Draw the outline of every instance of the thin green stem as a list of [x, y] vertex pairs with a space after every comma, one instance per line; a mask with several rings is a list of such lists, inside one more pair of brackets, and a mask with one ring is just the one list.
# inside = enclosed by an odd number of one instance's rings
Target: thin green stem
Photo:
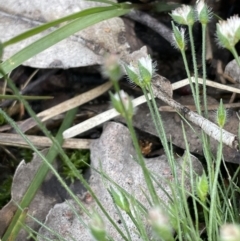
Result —
[[149, 90], [151, 98], [151, 100], [150, 101], [149, 96], [145, 88], [142, 88], [144, 94], [146, 98], [148, 106], [150, 110], [150, 113], [156, 129], [158, 136], [160, 139], [162, 143], [164, 149], [169, 161], [171, 162], [172, 158], [172, 157], [168, 144], [165, 132], [160, 114], [160, 113], [158, 110], [154, 96], [152, 90], [152, 89], [149, 85]]
[[149, 91], [151, 98], [151, 102], [153, 106], [153, 111], [154, 109], [155, 114], [153, 117], [153, 118], [156, 117], [157, 122], [156, 120], [157, 125], [156, 127], [159, 137], [161, 140], [164, 150], [171, 165], [172, 166], [174, 165], [173, 160], [174, 160], [173, 156], [170, 151], [170, 149], [168, 143], [168, 142], [165, 131], [161, 117], [160, 113], [157, 106], [153, 92], [151, 85], [149, 85]]
[[190, 40], [191, 49], [192, 59], [194, 70], [195, 85], [196, 95], [196, 107], [198, 114], [202, 115], [201, 114], [201, 109], [200, 104], [199, 93], [198, 76], [198, 72], [196, 58], [194, 42], [193, 35], [193, 25], [188, 25], [189, 34]]
[[146, 234], [142, 228], [141, 230], [141, 226], [140, 224], [137, 220], [133, 215], [131, 212], [129, 212], [127, 213], [130, 218], [134, 224], [135, 226], [138, 230], [140, 235], [141, 235], [141, 239], [146, 241], [149, 240]]
[[127, 125], [131, 134], [132, 140], [133, 140], [133, 144], [137, 154], [139, 162], [142, 168], [145, 180], [148, 187], [148, 189], [152, 198], [154, 205], [159, 205], [159, 201], [158, 196], [154, 187], [152, 181], [149, 171], [146, 166], [144, 159], [141, 153], [141, 149], [140, 149], [136, 134], [131, 120], [127, 120]]
[[[220, 141], [218, 149], [218, 154], [217, 154], [215, 171], [214, 176], [213, 185], [212, 190], [210, 194], [211, 199], [209, 217], [209, 240], [219, 240], [217, 239], [213, 239], [217, 237], [215, 236], [219, 234], [215, 233], [218, 232], [216, 225], [217, 221], [217, 216], [218, 214], [217, 207], [216, 203], [218, 202], [218, 180], [220, 169], [221, 162], [222, 158], [222, 151], [223, 145], [222, 141]], [[221, 136], [220, 140], [222, 140], [222, 129], [221, 132]]]
[[204, 110], [205, 118], [208, 118], [208, 107], [207, 102], [206, 79], [206, 32], [207, 26], [206, 24], [202, 24], [202, 63], [203, 77], [202, 75], [203, 81], [203, 96], [204, 106]]
[[[184, 126], [182, 121], [182, 128], [185, 145], [186, 149], [185, 153], [183, 157], [184, 165], [183, 164], [182, 179], [182, 187], [184, 187], [184, 179], [185, 175], [183, 175], [184, 171], [185, 171], [185, 167], [186, 161], [188, 162], [189, 166], [188, 171], [189, 169], [190, 175], [190, 180], [191, 190], [194, 190], [195, 187], [193, 170], [192, 159], [190, 155], [189, 145], [188, 143], [186, 134]], [[192, 232], [195, 231], [195, 235], [196, 235], [196, 231], [199, 230], [199, 223], [198, 212], [195, 198], [192, 199], [194, 212], [195, 220], [195, 230], [192, 228], [191, 227]], [[193, 225], [191, 219], [190, 220], [189, 224]], [[186, 207], [186, 213], [188, 213], [188, 207]], [[184, 192], [183, 195], [183, 200], [185, 196], [184, 197]]]
[[[61, 146], [57, 140], [53, 137], [44, 125], [35, 114], [28, 103], [22, 97], [19, 93], [18, 90], [10, 78], [0, 69], [0, 73], [4, 76], [12, 90], [13, 90], [14, 94], [19, 96], [19, 99], [23, 104], [27, 110], [29, 114], [36, 122], [45, 135], [52, 140], [53, 144], [58, 151], [58, 155], [59, 153], [63, 159], [74, 173], [81, 182], [84, 183], [88, 190], [90, 190], [89, 186], [83, 177], [79, 173], [75, 166], [71, 162], [68, 157], [63, 150]], [[121, 235], [124, 240], [128, 240], [127, 239], [121, 231], [108, 214], [106, 210], [104, 209], [99, 201], [92, 191], [91, 193], [92, 195], [95, 200], [101, 209], [108, 219], [116, 229], [120, 235]], [[73, 198], [78, 204], [81, 208], [82, 205], [76, 195], [72, 195]], [[38, 150], [32, 149], [41, 157], [39, 158], [44, 158], [44, 156], [41, 156], [41, 153], [38, 153]], [[72, 193], [70, 189], [68, 190], [69, 194], [73, 194]], [[66, 189], [68, 188], [67, 186], [63, 184], [63, 185]], [[31, 141], [27, 144], [31, 145]], [[55, 169], [51, 170], [54, 172]]]
[[115, 90], [118, 94], [119, 98], [121, 101], [122, 109], [124, 110], [126, 122], [132, 138], [134, 148], [135, 148], [138, 160], [139, 163], [142, 168], [143, 173], [149, 192], [154, 204], [155, 205], [159, 205], [159, 199], [155, 189], [152, 181], [151, 176], [146, 166], [145, 161], [142, 155], [141, 150], [139, 146], [138, 140], [132, 123], [132, 118], [130, 118], [123, 103], [119, 94], [120, 89], [117, 81], [112, 80]]
[[202, 205], [203, 210], [204, 220], [205, 222], [206, 232], [209, 238], [209, 214], [205, 207], [203, 206]]
[[231, 52], [233, 55], [239, 67], [240, 67], [240, 60], [237, 52], [235, 47], [234, 46], [231, 50]]
[[184, 49], [183, 51], [182, 49], [181, 53], [183, 60], [185, 68], [189, 82], [191, 89], [194, 100], [195, 106], [197, 106], [197, 102], [196, 97], [195, 89], [192, 81], [190, 72], [186, 56]]
[[[4, 117], [20, 136], [22, 137], [44, 162], [40, 166], [37, 171], [34, 178], [20, 202], [19, 206], [23, 209], [29, 206], [37, 191], [39, 187], [43, 181], [49, 170], [50, 169], [58, 179], [63, 186], [73, 198], [77, 202], [84, 208], [66, 184], [62, 179], [58, 173], [51, 164], [54, 160], [59, 151], [52, 145], [46, 157], [39, 151], [38, 151], [28, 139], [20, 130], [14, 121], [9, 117], [8, 117], [6, 113], [0, 109], [0, 112]], [[61, 126], [57, 135], [57, 140], [61, 143], [63, 142], [62, 133], [65, 129], [69, 127], [76, 114], [76, 109], [69, 111]], [[3, 238], [3, 240], [8, 240], [9, 235], [11, 235], [13, 228], [21, 214], [22, 210], [18, 209], [14, 216], [14, 217]]]

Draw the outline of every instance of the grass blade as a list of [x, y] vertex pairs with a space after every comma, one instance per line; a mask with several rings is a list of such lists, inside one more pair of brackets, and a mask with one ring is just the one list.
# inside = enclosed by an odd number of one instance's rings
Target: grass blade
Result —
[[[5, 61], [0, 65], [0, 68], [7, 74], [14, 69], [20, 65], [25, 61], [46, 49], [75, 33], [92, 25], [104, 20], [123, 15], [129, 12], [131, 9], [116, 9], [93, 14], [77, 19], [64, 26], [45, 36], [24, 48]], [[3, 77], [0, 73], [0, 78]]]

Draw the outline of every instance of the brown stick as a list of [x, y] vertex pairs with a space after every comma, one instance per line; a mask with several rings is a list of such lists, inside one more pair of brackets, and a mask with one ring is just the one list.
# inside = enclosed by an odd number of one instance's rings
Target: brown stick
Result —
[[221, 128], [212, 122], [208, 120], [187, 108], [187, 107], [182, 105], [174, 100], [161, 90], [162, 80], [163, 76], [159, 76], [153, 80], [152, 83], [152, 87], [154, 95], [165, 103], [172, 107], [177, 111], [179, 112], [187, 119], [198, 126], [208, 135], [219, 142], [221, 141], [228, 146], [232, 148], [237, 149], [239, 148], [237, 136]]

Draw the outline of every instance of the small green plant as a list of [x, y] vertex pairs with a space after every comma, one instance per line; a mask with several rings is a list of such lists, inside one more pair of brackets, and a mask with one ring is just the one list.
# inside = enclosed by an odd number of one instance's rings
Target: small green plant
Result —
[[4, 119], [3, 115], [0, 115], [0, 126], [4, 124], [5, 123], [5, 119]]
[[1, 183], [0, 188], [0, 209], [10, 200], [11, 196], [11, 192], [12, 178], [13, 177], [9, 176]]
[[31, 149], [25, 148], [21, 148], [20, 150], [20, 154], [22, 158], [23, 158], [26, 163], [30, 162], [32, 160], [33, 156], [33, 151]]
[[[68, 155], [69, 159], [71, 162], [79, 172], [80, 173], [82, 173], [83, 169], [89, 166], [90, 162], [90, 151], [88, 150], [76, 150], [72, 151], [67, 151], [66, 154]], [[75, 172], [65, 163], [63, 163], [62, 170], [62, 175], [66, 180], [70, 180], [72, 184], [73, 183], [77, 177]]]

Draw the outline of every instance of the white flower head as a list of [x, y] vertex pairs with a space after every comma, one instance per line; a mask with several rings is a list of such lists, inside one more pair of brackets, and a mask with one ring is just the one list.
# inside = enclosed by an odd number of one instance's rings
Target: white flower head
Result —
[[156, 63], [153, 63], [151, 58], [149, 55], [145, 57], [142, 57], [139, 59], [137, 64], [132, 62], [128, 65], [125, 65], [124, 68], [130, 82], [131, 83], [133, 83], [141, 87], [142, 88], [146, 87], [147, 88], [150, 83], [150, 82], [154, 76], [155, 71]]
[[207, 24], [210, 20], [212, 16], [212, 9], [206, 5], [205, 0], [198, 0], [196, 4], [196, 9], [195, 7], [196, 11], [198, 20], [203, 24]]
[[153, 63], [151, 58], [149, 54], [148, 56], [144, 57], [141, 57], [138, 62], [138, 65], [139, 73], [141, 77], [144, 86], [145, 84], [146, 88], [150, 83], [152, 79], [154, 76], [155, 71], [156, 63]]
[[173, 20], [177, 22], [178, 24], [189, 25], [193, 25], [195, 21], [193, 10], [191, 6], [185, 5], [180, 6], [182, 7], [177, 8], [171, 12], [173, 13], [169, 14], [172, 16]]
[[151, 76], [153, 73], [153, 66], [151, 57], [149, 55], [146, 57], [142, 57], [139, 59], [139, 63], [147, 70], [148, 70], [148, 71], [150, 74]]
[[109, 54], [111, 55], [106, 55], [104, 58], [103, 64], [101, 68], [103, 76], [109, 78], [114, 81], [118, 81], [123, 75], [123, 74], [120, 63], [119, 56], [118, 56], [115, 54]]
[[239, 225], [233, 224], [224, 224], [220, 229], [220, 240], [223, 241], [235, 241], [240, 240], [240, 229]]
[[91, 220], [89, 224], [90, 231], [95, 240], [106, 240], [107, 235], [106, 230], [105, 224], [103, 220], [99, 214], [97, 213], [93, 213]]
[[[112, 95], [112, 100], [114, 108], [122, 115], [124, 116], [125, 115], [124, 110], [123, 110], [120, 102], [122, 102], [126, 111], [131, 113], [132, 115], [133, 110], [132, 101], [131, 97], [123, 90], [120, 90], [118, 95], [118, 93]], [[119, 97], [120, 95], [120, 99]]]
[[219, 45], [228, 49], [232, 49], [235, 45], [240, 39], [240, 19], [236, 14], [225, 21], [219, 21], [219, 23], [217, 25], [217, 37]]
[[[127, 93], [123, 90], [120, 90], [118, 95], [118, 93], [116, 93], [115, 92], [114, 97], [116, 101], [120, 101], [120, 99], [121, 98], [122, 101], [125, 107], [127, 107], [129, 102], [129, 97]], [[119, 95], [120, 97], [119, 99]]]
[[205, 5], [205, 1], [203, 0], [198, 0], [196, 4], [196, 9], [199, 14], [200, 14], [203, 9]]
[[151, 209], [150, 208], [148, 215], [148, 219], [150, 224], [155, 232], [161, 239], [166, 240], [173, 240], [173, 229], [171, 225], [171, 223], [168, 216], [161, 207], [155, 207]]
[[110, 92], [111, 101], [113, 106], [120, 114], [121, 115], [125, 118], [127, 118], [127, 117], [131, 119], [133, 117], [134, 113], [134, 108], [132, 103], [132, 99], [127, 93], [122, 90], [120, 90], [119, 93], [114, 94], [114, 95]]

